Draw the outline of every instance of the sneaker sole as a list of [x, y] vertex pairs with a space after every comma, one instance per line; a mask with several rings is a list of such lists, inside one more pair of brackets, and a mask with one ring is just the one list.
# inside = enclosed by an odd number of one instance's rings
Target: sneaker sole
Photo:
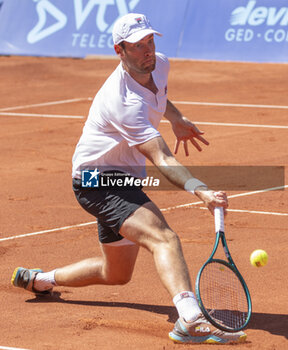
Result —
[[177, 335], [170, 331], [169, 336], [169, 337], [173, 342], [178, 343], [193, 343], [220, 344], [228, 344], [243, 343], [246, 341], [247, 335], [245, 334], [241, 336], [236, 340], [232, 340], [220, 338], [216, 336], [211, 335], [213, 336], [193, 337], [192, 336], [182, 337]]

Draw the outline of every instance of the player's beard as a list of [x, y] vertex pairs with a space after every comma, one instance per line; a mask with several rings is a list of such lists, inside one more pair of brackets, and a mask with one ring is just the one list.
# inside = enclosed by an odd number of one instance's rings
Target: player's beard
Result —
[[122, 59], [122, 62], [124, 69], [131, 73], [133, 72], [133, 71], [138, 73], [136, 74], [146, 74], [150, 73], [155, 70], [156, 64], [156, 57], [155, 55], [148, 57], [147, 57], [139, 62], [139, 59], [132, 59], [128, 57], [129, 58]]
[[152, 58], [146, 61], [145, 60], [142, 66], [143, 72], [144, 73], [152, 73], [150, 72], [154, 71], [156, 64], [156, 59], [157, 58], [153, 57]]

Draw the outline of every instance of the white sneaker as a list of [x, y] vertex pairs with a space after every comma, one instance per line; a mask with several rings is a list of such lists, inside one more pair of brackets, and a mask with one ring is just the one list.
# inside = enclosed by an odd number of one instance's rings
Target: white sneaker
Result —
[[175, 324], [173, 331], [169, 333], [169, 338], [177, 343], [206, 343], [217, 344], [238, 343], [245, 342], [247, 335], [241, 331], [233, 333], [227, 332], [220, 330], [214, 327], [201, 313], [196, 320], [188, 323], [184, 319], [180, 317]]

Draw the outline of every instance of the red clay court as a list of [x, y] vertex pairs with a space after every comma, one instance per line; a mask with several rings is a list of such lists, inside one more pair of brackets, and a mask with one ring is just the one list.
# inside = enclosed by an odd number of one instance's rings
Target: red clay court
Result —
[[[86, 118], [93, 97], [118, 62], [117, 60], [91, 59], [87, 60], [27, 57], [0, 57], [1, 81], [0, 115], [1, 171], [2, 175], [0, 247], [1, 265], [0, 291], [1, 301], [1, 332], [0, 349], [60, 350], [113, 349], [121, 350], [134, 349], [207, 349], [209, 345], [175, 345], [167, 337], [177, 318], [176, 311], [168, 294], [160, 282], [149, 253], [141, 249], [132, 281], [124, 286], [95, 286], [79, 289], [57, 287], [52, 298], [37, 298], [27, 292], [11, 287], [10, 280], [14, 268], [20, 266], [50, 270], [99, 253], [95, 220], [80, 207], [75, 198], [71, 186], [71, 158]], [[186, 165], [207, 166], [287, 166], [288, 65], [214, 62], [200, 62], [179, 60], [171, 62], [168, 96], [183, 113], [203, 130], [211, 145], [199, 153], [191, 147], [190, 157], [186, 158], [182, 149], [177, 158]], [[280, 350], [288, 348], [288, 306], [287, 297], [288, 241], [287, 176], [281, 189], [264, 188], [260, 190], [226, 191], [230, 197], [230, 210], [225, 223], [228, 242], [232, 255], [251, 292], [253, 313], [247, 332], [247, 343], [232, 347], [242, 349]], [[148, 193], [161, 209], [171, 226], [180, 236], [193, 282], [199, 269], [211, 252], [214, 240], [214, 224], [211, 216], [194, 197], [184, 192], [172, 191], [152, 191]], [[250, 252], [259, 248], [266, 250], [269, 255], [268, 266], [259, 269], [252, 267], [249, 261]], [[159, 130], [173, 150], [174, 138], [168, 123], [162, 122]], [[217, 345], [212, 349], [224, 348]]]

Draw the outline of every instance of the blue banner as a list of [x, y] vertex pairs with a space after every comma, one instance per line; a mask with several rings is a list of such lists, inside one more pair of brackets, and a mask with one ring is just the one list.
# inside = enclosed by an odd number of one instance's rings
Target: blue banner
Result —
[[288, 0], [239, 0], [235, 1], [219, 0], [203, 0], [199, 1], [191, 1], [188, 8], [185, 20], [185, 28], [182, 43], [177, 55], [184, 57], [198, 59], [243, 61], [268, 62], [288, 62]]
[[157, 50], [171, 57], [178, 57], [194, 59], [263, 62], [288, 62], [288, 0], [180, 0], [37, 0], [0, 0], [3, 4], [0, 11], [0, 54], [17, 55], [33, 55], [67, 57], [84, 57], [88, 55], [114, 55], [112, 36], [112, 29], [116, 19], [129, 12], [143, 13], [147, 15], [155, 29], [163, 33], [163, 38], [155, 37]]
[[[110, 55], [114, 54], [112, 35], [112, 29], [115, 22], [118, 18], [130, 12], [142, 13], [146, 14], [155, 28], [160, 31], [167, 33], [159, 43], [159, 50], [169, 48], [166, 52], [172, 56], [176, 55], [177, 42], [182, 28], [181, 18], [183, 18], [187, 0], [183, 0], [180, 7], [176, 1], [170, 1], [164, 6], [165, 1], [143, 0], [20, 0], [9, 0], [4, 3], [0, 16], [0, 54], [19, 54], [32, 55], [84, 57], [88, 55]], [[174, 22], [172, 31], [166, 24]], [[177, 12], [177, 22], [173, 19]]]

